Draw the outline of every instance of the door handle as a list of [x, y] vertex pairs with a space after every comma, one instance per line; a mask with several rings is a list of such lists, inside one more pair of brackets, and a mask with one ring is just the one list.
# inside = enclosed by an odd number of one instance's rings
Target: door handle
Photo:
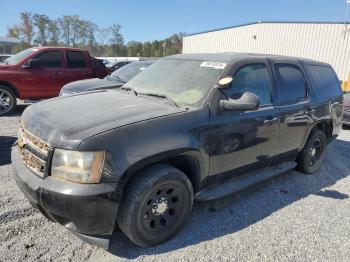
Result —
[[264, 120], [264, 124], [270, 125], [278, 121], [278, 118], [270, 116], [269, 116]]
[[62, 72], [52, 72], [51, 75], [56, 76], [62, 75]]

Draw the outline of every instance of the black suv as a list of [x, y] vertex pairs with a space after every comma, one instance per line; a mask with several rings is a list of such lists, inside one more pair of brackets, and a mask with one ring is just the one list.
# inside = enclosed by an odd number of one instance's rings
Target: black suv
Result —
[[106, 248], [116, 224], [136, 244], [142, 246], [153, 246], [172, 238], [180, 229], [191, 211], [193, 200], [203, 201], [222, 197], [295, 168], [305, 173], [313, 173], [319, 169], [324, 158], [327, 145], [342, 130], [343, 98], [338, 78], [330, 65], [314, 61], [288, 57], [228, 53], [224, 54], [206, 54], [176, 55], [161, 59], [140, 73], [120, 89], [99, 91], [48, 100], [30, 106], [23, 112], [17, 145], [12, 149], [12, 159], [16, 181], [31, 203], [49, 218], [60, 223], [87, 241]]

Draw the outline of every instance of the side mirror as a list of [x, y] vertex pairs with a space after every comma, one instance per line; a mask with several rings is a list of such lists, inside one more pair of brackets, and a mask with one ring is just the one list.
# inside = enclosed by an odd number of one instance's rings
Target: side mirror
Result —
[[219, 103], [222, 110], [235, 111], [242, 111], [255, 110], [259, 108], [259, 98], [258, 96], [254, 94], [249, 92], [246, 92], [242, 94], [242, 96], [238, 99], [231, 99], [231, 98], [227, 100], [220, 100]]
[[31, 59], [21, 67], [25, 68], [38, 68], [40, 63], [39, 59]]

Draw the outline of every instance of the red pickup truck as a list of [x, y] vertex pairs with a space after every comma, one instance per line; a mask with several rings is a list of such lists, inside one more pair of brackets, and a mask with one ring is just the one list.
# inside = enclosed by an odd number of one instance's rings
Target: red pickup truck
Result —
[[90, 56], [88, 51], [83, 49], [59, 47], [39, 47], [37, 48], [29, 48], [11, 57], [0, 63], [0, 116], [9, 113], [16, 107], [16, 98], [27, 100], [37, 100], [51, 98], [59, 95], [61, 88], [66, 84], [73, 81], [95, 77], [102, 78], [109, 74], [102, 62]]

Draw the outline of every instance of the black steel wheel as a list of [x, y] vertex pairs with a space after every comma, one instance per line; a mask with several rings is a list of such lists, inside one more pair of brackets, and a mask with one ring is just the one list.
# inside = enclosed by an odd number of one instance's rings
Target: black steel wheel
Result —
[[121, 230], [136, 244], [145, 247], [157, 245], [162, 243], [172, 238], [181, 228], [192, 209], [193, 195], [192, 185], [186, 175], [174, 167], [163, 164], [159, 164], [149, 167], [144, 170], [134, 178], [128, 185], [125, 191], [126, 196], [123, 196], [118, 215], [118, 224]]
[[13, 110], [16, 106], [16, 97], [13, 91], [7, 87], [5, 86], [0, 86], [0, 116], [3, 115], [7, 114], [13, 111]]
[[298, 164], [298, 169], [302, 172], [309, 174], [315, 173], [320, 167], [324, 159], [325, 155], [325, 150], [327, 145], [327, 141], [325, 133], [318, 129], [314, 129], [311, 133], [304, 147], [297, 160]]

